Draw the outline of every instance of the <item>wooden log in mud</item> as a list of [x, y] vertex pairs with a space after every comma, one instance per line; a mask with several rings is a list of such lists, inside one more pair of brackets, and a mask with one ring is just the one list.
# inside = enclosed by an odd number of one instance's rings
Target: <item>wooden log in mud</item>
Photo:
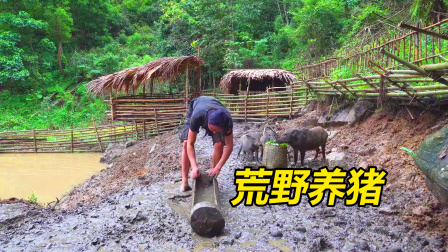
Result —
[[201, 176], [193, 183], [193, 195], [192, 208], [190, 214], [190, 223], [194, 232], [201, 236], [212, 237], [219, 235], [225, 226], [225, 221], [221, 209], [218, 196], [219, 192], [218, 185], [216, 178], [212, 178], [206, 173], [201, 172]]

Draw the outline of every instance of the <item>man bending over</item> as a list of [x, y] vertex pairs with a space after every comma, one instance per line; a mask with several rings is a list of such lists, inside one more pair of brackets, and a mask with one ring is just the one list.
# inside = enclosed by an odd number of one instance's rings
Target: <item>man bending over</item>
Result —
[[181, 158], [182, 164], [182, 184], [180, 190], [185, 191], [192, 190], [188, 183], [188, 173], [191, 166], [192, 169], [190, 175], [190, 179], [197, 179], [200, 175], [195, 156], [195, 151], [194, 146], [200, 126], [206, 130], [206, 134], [212, 137], [213, 143], [213, 154], [211, 158], [211, 168], [207, 173], [212, 176], [217, 176], [231, 154], [233, 149], [233, 124], [231, 116], [226, 107], [213, 97], [205, 96], [201, 96], [192, 100], [186, 115], [185, 124], [179, 128], [179, 137], [183, 145]]

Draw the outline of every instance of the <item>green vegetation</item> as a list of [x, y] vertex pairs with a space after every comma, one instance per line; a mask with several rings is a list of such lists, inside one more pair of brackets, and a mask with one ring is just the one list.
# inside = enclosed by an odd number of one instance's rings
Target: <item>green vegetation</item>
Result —
[[31, 202], [33, 204], [37, 204], [37, 197], [34, 193], [33, 191], [32, 193], [28, 198], [29, 202]]
[[[58, 1], [36, 0], [0, 0], [0, 131], [39, 128], [56, 129], [91, 125], [91, 115], [99, 122], [104, 118], [107, 106], [102, 99], [89, 96], [82, 85], [93, 79], [130, 67], [144, 64], [159, 57], [196, 54], [199, 46], [206, 65], [202, 70], [203, 78], [207, 80], [207, 89], [212, 87], [211, 76], [218, 80], [230, 68], [273, 68], [294, 69], [296, 65], [314, 62], [336, 56], [346, 49], [355, 47], [358, 43], [383, 31], [388, 31], [391, 36], [398, 31], [392, 26], [403, 20], [410, 21], [420, 20], [433, 21], [437, 12], [446, 12], [444, 1], [414, 0], [387, 1], [329, 0], [233, 0], [224, 2], [213, 0], [91, 0], [64, 0]], [[160, 92], [177, 92], [183, 89], [183, 81], [179, 78], [171, 89], [166, 85], [158, 86], [156, 90]], [[333, 79], [350, 76], [352, 69], [341, 69], [333, 73]]]
[[287, 147], [287, 144], [285, 143], [278, 143], [274, 141], [268, 141], [264, 143], [268, 145], [278, 146], [282, 146]]

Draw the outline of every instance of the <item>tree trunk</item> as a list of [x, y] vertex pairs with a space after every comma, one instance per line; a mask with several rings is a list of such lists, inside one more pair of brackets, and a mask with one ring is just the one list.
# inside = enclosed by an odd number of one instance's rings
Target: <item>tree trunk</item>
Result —
[[287, 3], [283, 2], [283, 6], [285, 15], [286, 24], [289, 25], [290, 21], [289, 21], [287, 9], [286, 4]]
[[58, 61], [59, 69], [62, 75], [65, 75], [62, 62], [62, 58], [63, 50], [62, 43], [61, 39], [58, 39], [58, 55], [57, 53]]
[[63, 69], [62, 60], [63, 49], [62, 44], [62, 33], [61, 26], [58, 24], [56, 28], [57, 29], [58, 37], [58, 45], [57, 49], [58, 51], [57, 58], [58, 56], [58, 61], [59, 69], [62, 75], [64, 75], [65, 74]]
[[282, 12], [280, 6], [279, 0], [277, 0], [277, 2], [279, 13], [281, 18], [282, 26], [286, 25], [285, 24], [283, 18]]

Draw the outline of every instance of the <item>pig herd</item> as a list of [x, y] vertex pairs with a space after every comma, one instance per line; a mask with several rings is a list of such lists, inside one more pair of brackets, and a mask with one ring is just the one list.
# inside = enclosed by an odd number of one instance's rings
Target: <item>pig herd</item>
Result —
[[303, 166], [304, 159], [306, 151], [313, 150], [316, 150], [315, 158], [316, 160], [321, 149], [322, 153], [323, 159], [325, 162], [325, 148], [328, 137], [328, 133], [321, 127], [315, 127], [311, 129], [291, 129], [286, 131], [280, 136], [269, 127], [265, 126], [262, 133], [253, 132], [242, 135], [239, 141], [240, 144], [238, 152], [238, 158], [242, 149], [246, 155], [250, 155], [252, 162], [255, 158], [259, 162], [258, 152], [260, 152], [262, 157], [264, 145], [267, 141], [273, 141], [279, 143], [286, 143], [293, 148], [294, 156], [294, 164], [297, 164], [298, 152], [300, 152], [301, 158], [301, 165]]

